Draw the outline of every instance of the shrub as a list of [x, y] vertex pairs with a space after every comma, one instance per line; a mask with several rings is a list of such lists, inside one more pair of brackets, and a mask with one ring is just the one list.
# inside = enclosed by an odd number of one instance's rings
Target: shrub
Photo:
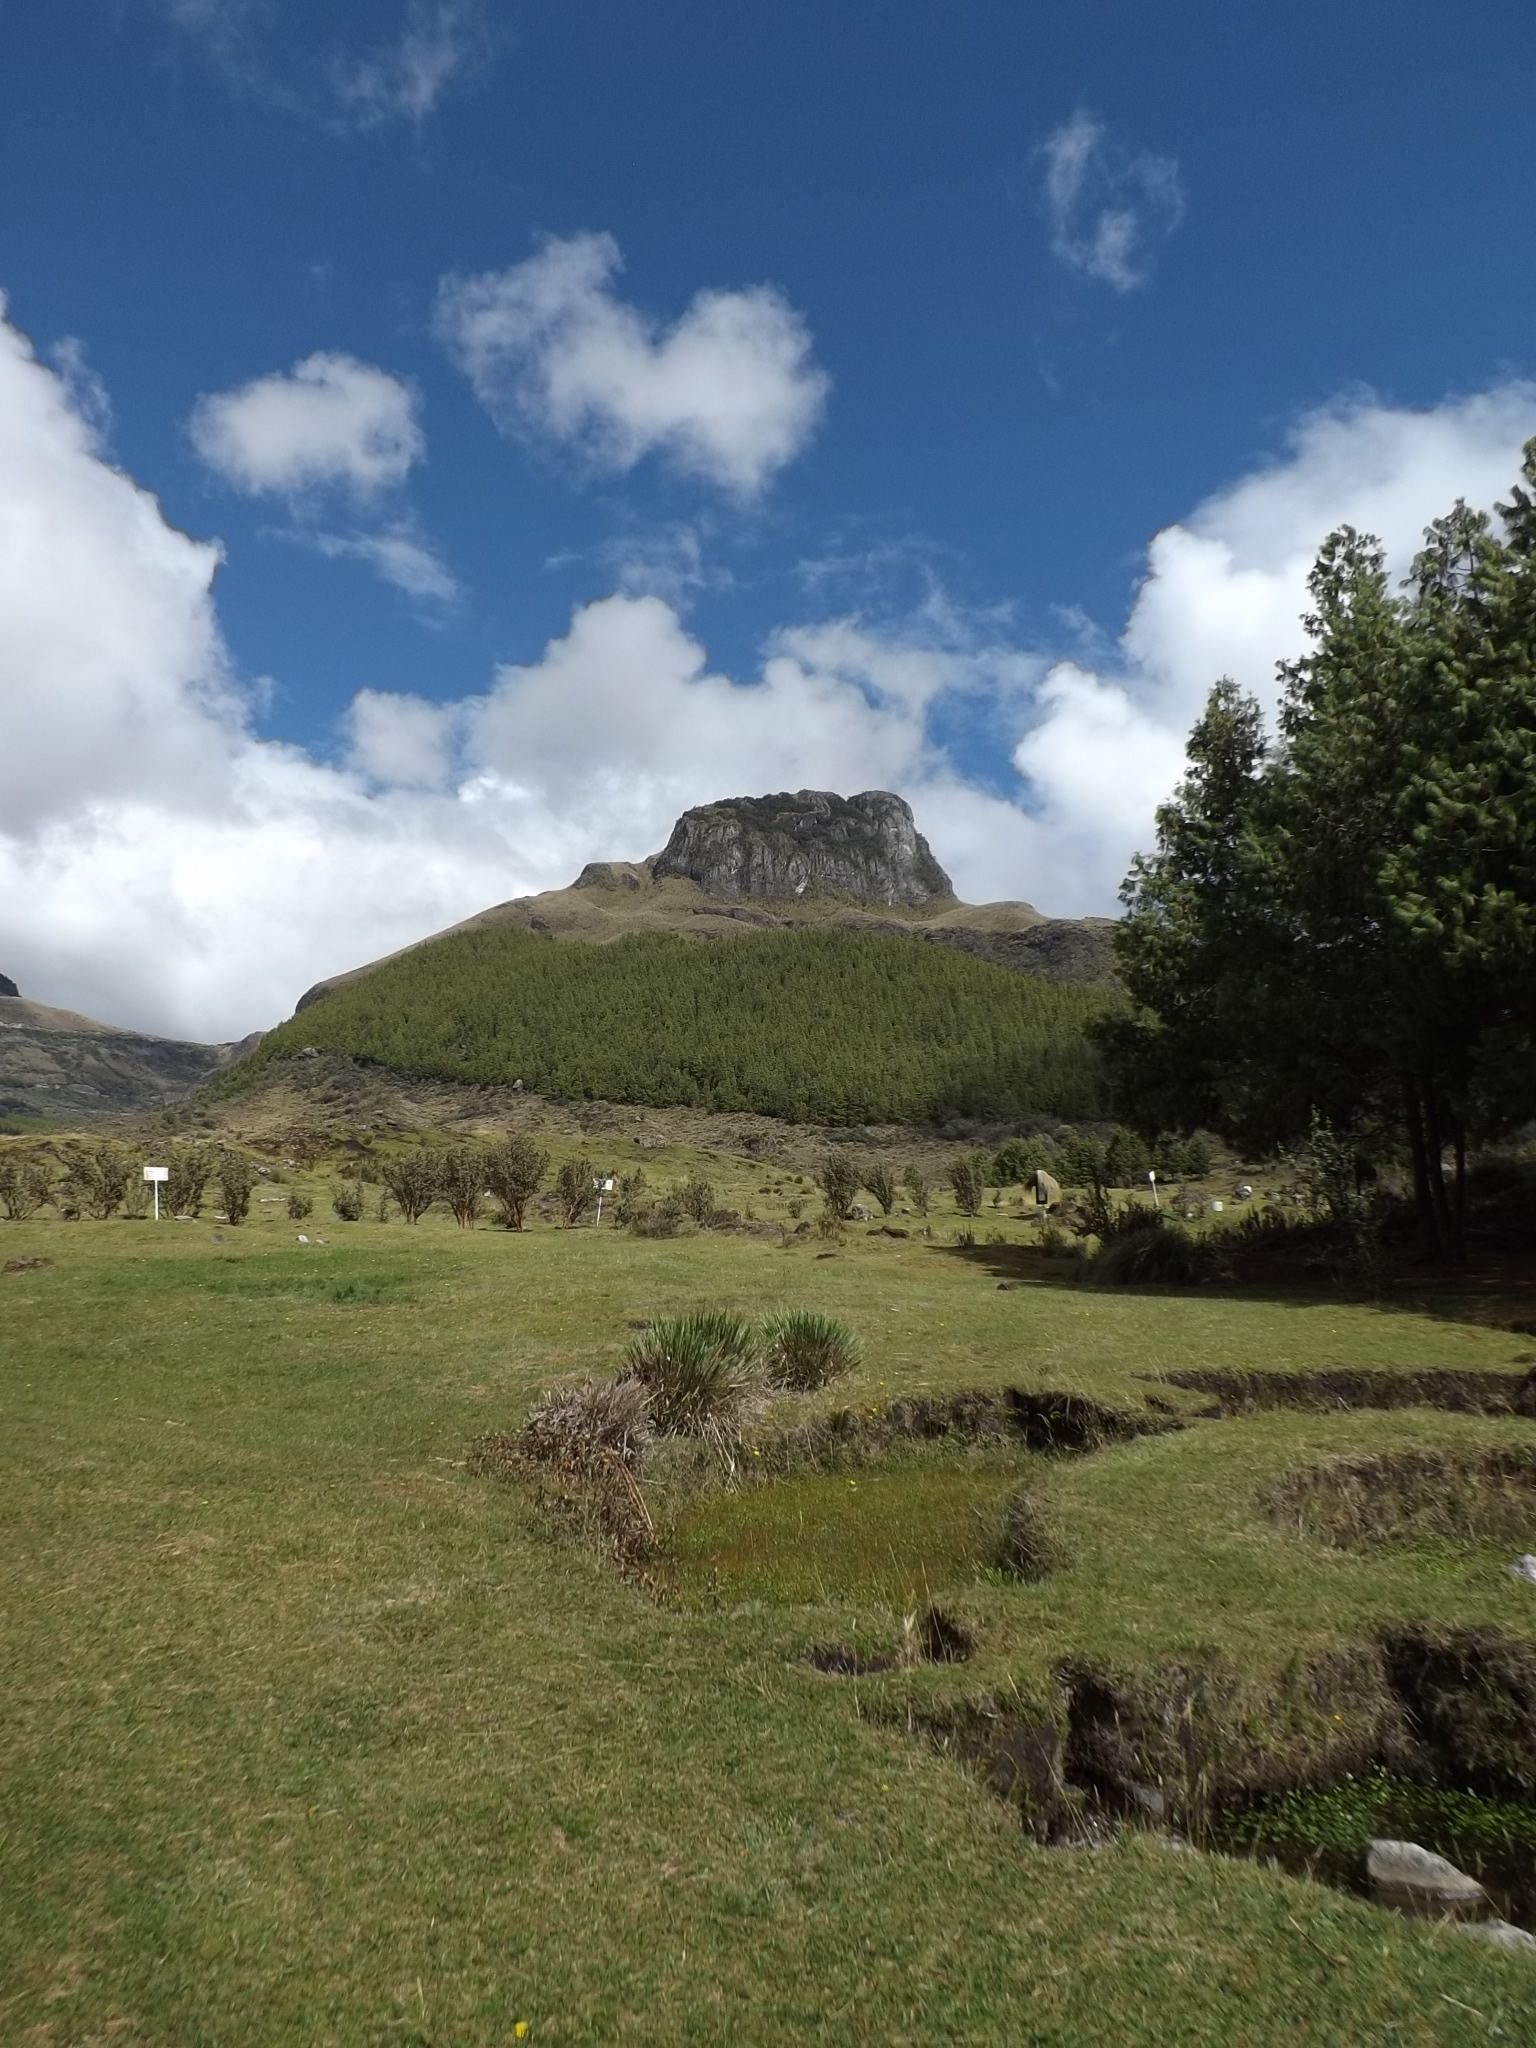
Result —
[[436, 1163], [428, 1153], [418, 1150], [399, 1154], [381, 1162], [381, 1176], [388, 1195], [408, 1223], [416, 1224], [432, 1205], [438, 1194]]
[[90, 1217], [103, 1221], [115, 1214], [126, 1195], [133, 1170], [133, 1162], [129, 1154], [120, 1146], [106, 1145], [80, 1152], [69, 1160], [61, 1193], [67, 1205]]
[[661, 1320], [631, 1340], [620, 1378], [639, 1382], [649, 1392], [653, 1425], [659, 1433], [698, 1436], [728, 1455], [749, 1421], [761, 1410], [764, 1386], [758, 1335], [749, 1323], [737, 1314], [717, 1309]]
[[620, 1226], [632, 1226], [636, 1218], [648, 1205], [646, 1199], [648, 1179], [643, 1166], [618, 1179], [618, 1197], [614, 1210], [614, 1219]]
[[843, 1243], [845, 1236], [844, 1224], [829, 1209], [825, 1209], [815, 1218], [814, 1227], [817, 1236], [822, 1240], [833, 1243]]
[[251, 1193], [256, 1179], [254, 1167], [246, 1155], [229, 1149], [220, 1153], [216, 1170], [216, 1178], [227, 1221], [234, 1226], [244, 1222], [249, 1213]]
[[340, 1221], [355, 1222], [361, 1219], [363, 1203], [362, 1187], [356, 1182], [339, 1181], [333, 1185], [331, 1205], [334, 1214]]
[[309, 1196], [294, 1192], [289, 1195], [287, 1201], [287, 1213], [290, 1219], [297, 1222], [302, 1221], [309, 1217], [313, 1210], [313, 1201]]
[[637, 1204], [628, 1216], [628, 1228], [638, 1237], [665, 1239], [675, 1237], [687, 1219], [682, 1204], [679, 1191], [673, 1190], [657, 1202]]
[[797, 1197], [789, 1200], [787, 1204], [787, 1212], [791, 1220], [799, 1221], [802, 1217], [804, 1210], [804, 1201]]
[[847, 1221], [864, 1183], [864, 1173], [858, 1163], [845, 1155], [835, 1153], [828, 1156], [814, 1178], [822, 1191], [827, 1214], [839, 1222]]
[[889, 1216], [894, 1210], [897, 1197], [897, 1188], [894, 1176], [886, 1165], [877, 1163], [866, 1170], [863, 1186], [874, 1198], [884, 1215]]
[[639, 1379], [605, 1381], [590, 1380], [574, 1386], [548, 1389], [541, 1396], [516, 1440], [525, 1457], [573, 1473], [587, 1472], [607, 1461], [615, 1461], [631, 1471], [638, 1467], [645, 1444], [652, 1434], [651, 1395]]
[[568, 1228], [577, 1225], [596, 1199], [593, 1184], [594, 1174], [591, 1160], [584, 1155], [574, 1160], [568, 1160], [560, 1167], [555, 1184], [555, 1195], [563, 1224]]
[[498, 1206], [496, 1221], [506, 1229], [523, 1230], [527, 1205], [540, 1188], [548, 1169], [549, 1157], [526, 1134], [514, 1133], [489, 1148], [484, 1156], [484, 1185]]
[[683, 1213], [702, 1227], [707, 1227], [716, 1213], [717, 1206], [714, 1186], [696, 1174], [688, 1180], [678, 1192], [678, 1197]]
[[862, 1359], [862, 1347], [856, 1335], [840, 1321], [812, 1309], [790, 1309], [767, 1318], [761, 1327], [768, 1384], [798, 1391], [812, 1391], [857, 1368]]
[[915, 1213], [924, 1217], [929, 1213], [930, 1193], [929, 1184], [922, 1172], [914, 1165], [908, 1165], [903, 1174], [903, 1184], [913, 1203]]
[[195, 1217], [200, 1213], [209, 1181], [213, 1175], [215, 1161], [211, 1149], [201, 1145], [173, 1147], [167, 1162], [168, 1174], [165, 1191], [165, 1202], [172, 1215], [189, 1215]]
[[1094, 1285], [1155, 1285], [1190, 1286], [1201, 1278], [1199, 1249], [1182, 1225], [1154, 1219], [1110, 1238], [1100, 1246], [1088, 1272]]
[[26, 1220], [52, 1199], [54, 1191], [52, 1175], [45, 1161], [39, 1158], [9, 1154], [0, 1159], [0, 1205], [11, 1220]]
[[1038, 1240], [1040, 1248], [1047, 1256], [1058, 1257], [1064, 1253], [1068, 1244], [1067, 1234], [1058, 1222], [1047, 1218], [1041, 1229]]
[[962, 1215], [973, 1216], [979, 1214], [985, 1196], [986, 1178], [984, 1163], [979, 1155], [969, 1155], [952, 1162], [948, 1175], [955, 1197], [957, 1208]]
[[1056, 1149], [1048, 1139], [1016, 1137], [1007, 1140], [993, 1156], [987, 1173], [993, 1184], [1002, 1187], [1017, 1185], [1032, 1179], [1037, 1169], [1052, 1170], [1056, 1163]]
[[485, 1193], [487, 1168], [484, 1150], [476, 1145], [461, 1145], [443, 1152], [438, 1159], [436, 1182], [438, 1194], [445, 1202], [459, 1227], [465, 1229], [473, 1227], [478, 1218]]

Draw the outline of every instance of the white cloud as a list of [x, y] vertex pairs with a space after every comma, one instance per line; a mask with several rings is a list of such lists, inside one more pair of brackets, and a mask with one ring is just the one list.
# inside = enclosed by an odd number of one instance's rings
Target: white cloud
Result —
[[1145, 152], [1129, 152], [1114, 141], [1097, 119], [1080, 109], [1048, 137], [1040, 152], [1044, 162], [1043, 199], [1055, 255], [1068, 266], [1125, 294], [1148, 280], [1158, 245], [1174, 232], [1182, 221], [1185, 205], [1178, 165], [1173, 159]]
[[409, 385], [385, 371], [344, 354], [320, 352], [299, 361], [290, 373], [270, 373], [229, 392], [200, 396], [189, 421], [192, 441], [201, 459], [234, 488], [252, 495], [271, 494], [293, 497], [320, 487], [343, 487], [364, 500], [401, 483], [425, 452], [425, 439], [416, 417], [416, 399]]
[[339, 108], [361, 128], [371, 128], [402, 118], [420, 126], [449, 88], [469, 71], [487, 51], [488, 39], [483, 11], [464, 0], [439, 0], [435, 6], [419, 0], [409, 8], [398, 39], [362, 57], [338, 59], [331, 70]]
[[[257, 734], [253, 698], [234, 681], [210, 594], [220, 551], [172, 530], [152, 498], [107, 464], [62, 379], [0, 322], [0, 968], [41, 1000], [176, 1034], [230, 1038], [285, 1013], [304, 986], [510, 896], [567, 883], [588, 858], [641, 856], [658, 848], [679, 809], [724, 794], [809, 786], [900, 789], [966, 898], [1023, 897], [1056, 914], [1111, 909], [1116, 885], [1178, 769], [1183, 737], [1217, 674], [1270, 693], [1274, 659], [1298, 648], [1306, 569], [1321, 534], [1343, 517], [1382, 533], [1402, 565], [1424, 523], [1462, 494], [1484, 504], [1507, 488], [1536, 411], [1536, 388], [1516, 385], [1414, 414], [1362, 398], [1302, 422], [1283, 454], [1160, 535], [1115, 655], [1093, 670], [1019, 643], [998, 620], [934, 601], [894, 624], [849, 617], [785, 626], [747, 682], [721, 674], [664, 598], [619, 593], [584, 606], [536, 658], [496, 669], [483, 692], [448, 703], [361, 689], [345, 722], [340, 766]], [[981, 789], [936, 737], [952, 712], [968, 730], [1002, 730], [1025, 781]]]
[[623, 472], [654, 452], [678, 468], [743, 498], [752, 498], [807, 445], [821, 417], [830, 383], [812, 361], [810, 336], [801, 316], [770, 286], [701, 291], [673, 325], [663, 328], [617, 296], [612, 286], [622, 263], [617, 245], [608, 234], [585, 234], [549, 242], [533, 257], [505, 271], [445, 279], [438, 295], [437, 331], [492, 416], [505, 431], [521, 430], [573, 446], [594, 469]]
[[163, 0], [167, 20], [201, 47], [230, 88], [241, 95], [341, 133], [366, 133], [403, 123], [420, 128], [450, 92], [473, 84], [485, 75], [502, 39], [495, 29], [486, 0], [407, 0], [391, 34], [364, 50], [304, 48], [293, 33], [292, 21], [305, 23], [309, 11], [296, 4], [280, 32], [270, 0]]
[[371, 783], [412, 788], [440, 788], [450, 780], [457, 730], [461, 717], [460, 707], [433, 703], [402, 693], [362, 690], [353, 698], [345, 722], [351, 766]]
[[326, 558], [358, 561], [373, 569], [379, 577], [413, 599], [435, 605], [452, 605], [461, 595], [458, 584], [439, 554], [405, 522], [396, 524], [376, 533], [339, 534], [296, 528], [284, 530], [283, 537], [298, 541]]

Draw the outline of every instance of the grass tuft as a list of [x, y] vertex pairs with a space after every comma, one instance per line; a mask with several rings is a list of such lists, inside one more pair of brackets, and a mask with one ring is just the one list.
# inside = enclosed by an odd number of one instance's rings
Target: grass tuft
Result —
[[797, 1391], [813, 1391], [859, 1368], [863, 1357], [862, 1345], [855, 1333], [839, 1320], [814, 1309], [787, 1309], [765, 1319], [761, 1327], [766, 1374], [769, 1385]]
[[637, 1383], [648, 1392], [654, 1428], [660, 1433], [700, 1437], [727, 1451], [739, 1441], [746, 1426], [761, 1410], [765, 1389], [760, 1340], [748, 1319], [725, 1310], [706, 1310], [657, 1322], [630, 1341], [620, 1380]]

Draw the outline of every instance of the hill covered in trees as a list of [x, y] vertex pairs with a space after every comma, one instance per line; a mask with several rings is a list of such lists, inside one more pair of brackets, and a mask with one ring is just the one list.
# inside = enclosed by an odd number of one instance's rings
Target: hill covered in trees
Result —
[[732, 945], [703, 944], [668, 934], [635, 935], [603, 944], [565, 941], [503, 926], [465, 929], [416, 947], [323, 994], [271, 1034], [222, 1085], [239, 1088], [275, 1060], [313, 1048], [340, 1052], [408, 1074], [473, 1083], [523, 1084], [548, 1096], [746, 1111], [830, 1124], [924, 1121], [945, 1113], [1090, 1119], [1103, 1109], [1099, 1058], [1088, 1027], [1121, 999], [1103, 989], [1066, 986], [1001, 968], [956, 950], [843, 929], [756, 932]]

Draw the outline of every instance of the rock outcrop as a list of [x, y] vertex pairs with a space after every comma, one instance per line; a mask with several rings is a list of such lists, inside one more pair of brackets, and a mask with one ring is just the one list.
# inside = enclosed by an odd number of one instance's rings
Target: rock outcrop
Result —
[[8, 998], [19, 999], [20, 992], [16, 983], [4, 974], [0, 974], [0, 998]]
[[870, 791], [846, 799], [831, 792], [804, 791], [757, 797], [737, 797], [691, 809], [679, 819], [664, 850], [650, 864], [655, 878], [684, 877], [715, 898], [793, 901], [811, 895], [828, 895], [867, 905], [918, 907], [953, 903], [953, 886], [916, 827], [910, 807], [894, 793]]

